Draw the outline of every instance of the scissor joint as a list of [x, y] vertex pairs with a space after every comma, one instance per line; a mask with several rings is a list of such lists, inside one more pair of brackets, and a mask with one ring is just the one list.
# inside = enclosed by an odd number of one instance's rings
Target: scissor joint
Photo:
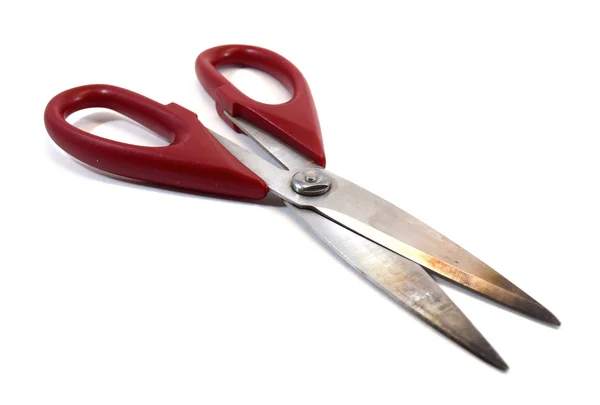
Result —
[[332, 179], [326, 172], [320, 169], [310, 168], [298, 172], [292, 177], [291, 184], [292, 189], [298, 194], [306, 196], [316, 196], [325, 194], [331, 189]]

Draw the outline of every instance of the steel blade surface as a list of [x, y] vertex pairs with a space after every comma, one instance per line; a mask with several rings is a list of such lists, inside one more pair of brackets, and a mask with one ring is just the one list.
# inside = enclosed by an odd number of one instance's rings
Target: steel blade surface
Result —
[[[395, 236], [390, 235], [340, 212], [325, 208], [318, 211], [335, 221], [343, 224], [354, 231], [368, 238], [448, 279], [492, 300], [533, 318], [555, 325], [560, 325], [560, 321], [548, 310], [493, 269], [451, 241], [422, 223], [418, 222], [408, 222], [393, 225], [402, 227], [402, 232], [398, 232]], [[426, 234], [428, 238], [418, 238]], [[412, 243], [405, 241], [410, 240], [412, 235]], [[437, 244], [431, 242], [437, 240]]]
[[[423, 266], [452, 281], [462, 285], [505, 306], [542, 321], [557, 325], [561, 324], [552, 313], [492, 268], [438, 232], [399, 208], [353, 183], [328, 171], [328, 175], [333, 178], [331, 190], [324, 195], [307, 197], [294, 192], [290, 186], [294, 171], [280, 169], [231, 141], [213, 132], [214, 136], [237, 158], [265, 181], [271, 190], [285, 201], [301, 208], [314, 210], [349, 229]], [[295, 155], [291, 160], [295, 163], [299, 161]], [[268, 138], [269, 134], [260, 134]], [[282, 147], [279, 141], [277, 148]]]
[[308, 225], [311, 230], [335, 252], [368, 280], [397, 302], [427, 323], [484, 361], [502, 370], [506, 370], [508, 366], [480, 333], [423, 268], [415, 263], [386, 249], [331, 221], [310, 210], [300, 209], [286, 202], [292, 213]]
[[251, 138], [282, 166], [288, 169], [296, 168], [321, 167], [316, 164], [294, 149], [290, 147], [282, 141], [245, 120], [233, 117], [224, 110], [224, 114], [242, 130], [245, 134]]

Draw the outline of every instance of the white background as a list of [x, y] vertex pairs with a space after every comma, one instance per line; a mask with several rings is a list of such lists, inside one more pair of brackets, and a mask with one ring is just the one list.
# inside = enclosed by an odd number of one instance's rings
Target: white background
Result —
[[[4, 2], [0, 9], [1, 53], [2, 177], [0, 267], [0, 404], [230, 404], [559, 403], [593, 403], [598, 400], [598, 214], [600, 111], [600, 12], [597, 2], [514, 1], [498, 2], [363, 2], [359, 3], [230, 1], [222, 2], [40, 2]], [[330, 169], [388, 199], [467, 248], [553, 311], [564, 324], [558, 329], [537, 323], [444, 284], [444, 288], [511, 366], [506, 374], [491, 368], [418, 321], [365, 282], [293, 220], [276, 199], [257, 204], [227, 201], [119, 181], [89, 170], [54, 146], [43, 127], [43, 109], [52, 96], [63, 90], [92, 82], [124, 86], [163, 103], [175, 102], [196, 112], [204, 125], [243, 143], [219, 118], [193, 73], [195, 56], [209, 46], [244, 42], [276, 50], [297, 65], [310, 83], [320, 116]], [[280, 101], [285, 94], [262, 76], [247, 71], [227, 72], [234, 82], [261, 100]], [[118, 120], [94, 129], [97, 134], [149, 145], [153, 138]], [[90, 117], [77, 125], [94, 125]]]

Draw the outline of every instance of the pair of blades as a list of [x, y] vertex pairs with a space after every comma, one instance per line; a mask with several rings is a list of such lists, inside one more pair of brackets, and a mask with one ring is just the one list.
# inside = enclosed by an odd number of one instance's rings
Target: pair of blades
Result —
[[[497, 272], [456, 244], [407, 213], [375, 195], [311, 162], [279, 140], [244, 120], [232, 117], [226, 113], [229, 119], [272, 156], [283, 168], [279, 168], [227, 139], [211, 131], [218, 141], [237, 158], [265, 181], [271, 191], [281, 198], [295, 216], [303, 220], [319, 238], [356, 270], [395, 301], [407, 308], [436, 329], [483, 360], [504, 371], [509, 367], [468, 319], [441, 289], [426, 269], [528, 316], [555, 325], [561, 324], [552, 313]], [[293, 175], [310, 168], [331, 178], [331, 188], [322, 195], [308, 196], [297, 193], [291, 186]]]

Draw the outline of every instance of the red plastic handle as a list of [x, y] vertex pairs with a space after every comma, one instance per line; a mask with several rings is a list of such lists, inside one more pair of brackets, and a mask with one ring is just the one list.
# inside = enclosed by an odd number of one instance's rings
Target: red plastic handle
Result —
[[[246, 45], [223, 45], [206, 50], [197, 57], [195, 67], [197, 76], [204, 88], [215, 101], [218, 114], [236, 131], [241, 132], [223, 113], [223, 109], [232, 116], [242, 118], [273, 135], [278, 137], [319, 164], [324, 167], [326, 162], [320, 127], [316, 110], [308, 84], [299, 70], [289, 61], [280, 55], [267, 49]], [[250, 67], [264, 71], [279, 80], [292, 94], [292, 98], [285, 103], [273, 105], [259, 102], [250, 98], [240, 91], [219, 72], [217, 68], [230, 65]]]
[[[44, 116], [46, 128], [52, 139], [65, 151], [82, 162], [107, 172], [135, 179], [196, 191], [237, 198], [260, 199], [267, 194], [268, 188], [264, 181], [240, 162], [216, 140], [197, 118], [196, 114], [174, 103], [164, 105], [128, 90], [110, 85], [88, 85], [68, 90], [57, 95], [47, 105]], [[69, 124], [64, 118], [76, 111], [93, 107], [104, 107], [121, 113], [171, 141], [170, 145], [163, 147], [149, 147], [127, 144], [96, 136]]]

